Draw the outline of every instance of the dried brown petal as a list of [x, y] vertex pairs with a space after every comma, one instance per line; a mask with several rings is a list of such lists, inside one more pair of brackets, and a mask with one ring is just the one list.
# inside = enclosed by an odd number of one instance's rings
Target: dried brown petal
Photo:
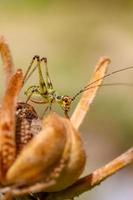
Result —
[[53, 118], [52, 116], [45, 120], [45, 128], [29, 142], [21, 152], [19, 156], [16, 160], [14, 164], [9, 170], [7, 174], [7, 180], [10, 182], [14, 182], [18, 183], [21, 182], [25, 183], [30, 182], [34, 182], [39, 179], [42, 179], [44, 175], [44, 177], [49, 177], [49, 173], [52, 171], [51, 167], [53, 168], [60, 160], [61, 156], [63, 152], [66, 141], [66, 138], [65, 129], [64, 125], [59, 123], [60, 118], [55, 118], [53, 114]]
[[0, 36], [0, 52], [2, 57], [5, 73], [6, 82], [5, 84], [7, 87], [8, 82], [11, 77], [13, 73], [13, 66], [14, 66], [11, 54], [8, 43], [7, 42], [5, 38], [3, 37], [5, 36]]
[[13, 75], [9, 82], [9, 84], [6, 90], [2, 105], [0, 116], [0, 172], [2, 173], [1, 176], [3, 176], [7, 170], [11, 165], [15, 159], [16, 155], [15, 133], [15, 110], [17, 101], [17, 97], [22, 85], [22, 79], [23, 81], [22, 72], [19, 68], [16, 73], [17, 74]]
[[[19, 156], [14, 163], [10, 168], [7, 173], [6, 179], [8, 184], [10, 181], [11, 183], [20, 184], [24, 185], [29, 183], [32, 184], [28, 187], [24, 187], [20, 190], [14, 190], [15, 194], [21, 194], [27, 192], [38, 192], [43, 190], [48, 191], [57, 191], [67, 187], [76, 181], [82, 172], [84, 168], [85, 164], [85, 154], [81, 140], [79, 135], [77, 131], [73, 127], [69, 119], [63, 118], [54, 113], [50, 115], [44, 121], [44, 126], [43, 130], [30, 141], [25, 147], [22, 151]], [[37, 182], [39, 183], [33, 184], [37, 181], [42, 181], [42, 183]]]

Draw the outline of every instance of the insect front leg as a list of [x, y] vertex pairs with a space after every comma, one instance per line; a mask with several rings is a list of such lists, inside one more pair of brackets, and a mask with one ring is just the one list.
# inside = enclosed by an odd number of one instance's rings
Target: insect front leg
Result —
[[[35, 103], [42, 103], [43, 104], [48, 103], [48, 102], [47, 98], [44, 98], [44, 96], [42, 96], [40, 89], [40, 87], [38, 86], [32, 85], [34, 86], [30, 86], [25, 92], [25, 94], [27, 97], [26, 104], [29, 100]], [[42, 97], [40, 98], [44, 100], [42, 101], [40, 101], [32, 99], [33, 96], [40, 97]]]

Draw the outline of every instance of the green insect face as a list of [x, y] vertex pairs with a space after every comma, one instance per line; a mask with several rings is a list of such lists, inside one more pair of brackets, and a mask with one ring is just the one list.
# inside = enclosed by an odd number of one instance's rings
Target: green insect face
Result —
[[66, 95], [65, 95], [61, 97], [61, 102], [62, 100], [61, 106], [64, 111], [68, 112], [69, 111], [72, 100], [71, 97], [70, 97]]

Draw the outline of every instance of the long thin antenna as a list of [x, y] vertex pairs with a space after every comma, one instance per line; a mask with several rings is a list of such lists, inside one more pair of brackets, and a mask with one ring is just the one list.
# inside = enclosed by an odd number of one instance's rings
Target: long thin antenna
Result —
[[133, 87], [133, 83], [126, 83], [122, 82], [119, 82], [115, 83], [106, 83], [101, 85], [93, 86], [90, 87], [85, 89], [83, 92], [96, 87], [110, 86], [124, 86]]
[[129, 69], [133, 69], [133, 66], [128, 66], [130, 67], [123, 68], [119, 70], [117, 70], [107, 74], [104, 76], [98, 79], [93, 82], [91, 82], [91, 83], [87, 85], [83, 88], [77, 93], [73, 96], [72, 101], [74, 101], [77, 96], [83, 92], [91, 88], [90, 87], [90, 86], [102, 79], [104, 79], [114, 74], [118, 73], [122, 71], [125, 71]]

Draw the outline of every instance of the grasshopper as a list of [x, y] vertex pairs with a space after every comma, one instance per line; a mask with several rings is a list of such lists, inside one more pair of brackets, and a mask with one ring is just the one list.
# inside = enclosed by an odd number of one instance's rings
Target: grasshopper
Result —
[[[37, 67], [38, 71], [39, 79], [39, 84], [37, 85], [32, 85], [25, 91], [25, 95], [28, 97], [26, 102], [27, 104], [29, 100], [35, 103], [42, 104], [48, 104], [48, 105], [45, 110], [46, 112], [48, 109], [48, 107], [51, 111], [51, 107], [53, 103], [55, 103], [59, 104], [62, 109], [63, 110], [66, 117], [69, 118], [68, 112], [69, 112], [72, 103], [76, 98], [78, 96], [82, 93], [94, 87], [106, 86], [113, 85], [124, 85], [133, 86], [133, 84], [123, 83], [116, 83], [99, 85], [97, 84], [99, 81], [112, 75], [128, 69], [132, 69], [133, 67], [133, 66], [128, 67], [117, 70], [103, 76], [92, 82], [81, 89], [72, 97], [71, 97], [68, 95], [59, 95], [57, 94], [55, 89], [54, 88], [51, 80], [49, 74], [47, 64], [47, 58], [43, 57], [43, 59], [36, 55], [37, 56], [34, 56], [25, 74], [24, 79], [24, 83], [29, 79], [32, 74], [36, 69]], [[42, 63], [44, 63], [45, 69], [45, 79], [42, 72]], [[42, 100], [38, 100], [33, 97], [40, 97], [41, 99]], [[36, 64], [33, 68], [33, 66], [36, 60]]]

